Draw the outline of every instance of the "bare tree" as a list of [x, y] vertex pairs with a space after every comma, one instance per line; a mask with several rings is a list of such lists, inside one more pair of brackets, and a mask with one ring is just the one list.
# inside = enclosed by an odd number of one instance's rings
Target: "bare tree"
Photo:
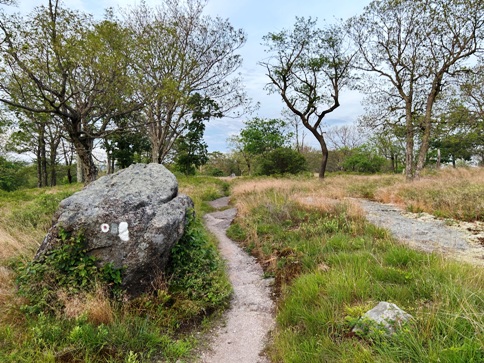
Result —
[[284, 30], [278, 33], [270, 33], [263, 38], [271, 58], [259, 63], [266, 68], [270, 82], [267, 88], [271, 92], [280, 94], [283, 101], [290, 111], [299, 118], [302, 123], [313, 135], [318, 141], [322, 155], [319, 177], [324, 178], [328, 157], [328, 150], [322, 129], [322, 122], [325, 116], [332, 112], [340, 106], [340, 91], [346, 87], [350, 80], [350, 67], [353, 56], [346, 51], [342, 30], [337, 26], [329, 26], [324, 30], [316, 28], [316, 20], [297, 18], [293, 31]]
[[328, 140], [332, 145], [334, 149], [343, 149], [341, 148], [352, 149], [357, 148], [363, 144], [365, 140], [361, 130], [358, 130], [356, 126], [349, 125], [345, 125], [341, 126], [334, 126], [330, 128], [326, 131], [326, 136]]

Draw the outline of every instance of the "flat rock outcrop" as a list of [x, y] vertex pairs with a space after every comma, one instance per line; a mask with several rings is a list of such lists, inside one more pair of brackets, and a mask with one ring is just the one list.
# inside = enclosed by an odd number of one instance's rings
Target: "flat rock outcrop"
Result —
[[95, 257], [100, 264], [113, 263], [115, 268], [124, 268], [122, 286], [130, 296], [137, 296], [146, 290], [150, 285], [154, 276], [158, 273], [164, 271], [170, 255], [171, 247], [182, 237], [189, 210], [194, 207], [192, 201], [187, 195], [179, 195], [176, 177], [163, 166], [158, 164], [136, 164], [114, 174], [103, 177], [92, 183], [79, 192], [62, 201], [54, 217], [53, 224], [35, 256], [37, 260], [60, 244], [58, 237], [60, 228], [70, 233], [82, 233], [86, 241], [86, 249], [89, 254]]

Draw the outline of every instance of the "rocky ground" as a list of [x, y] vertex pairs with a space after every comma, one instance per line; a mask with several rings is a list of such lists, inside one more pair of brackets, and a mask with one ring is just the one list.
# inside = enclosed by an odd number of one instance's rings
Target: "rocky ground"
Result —
[[387, 229], [399, 240], [413, 248], [427, 252], [437, 252], [449, 257], [468, 262], [475, 265], [484, 266], [484, 224], [477, 222], [470, 223], [451, 220], [441, 220], [425, 213], [409, 213], [394, 205], [377, 203], [364, 200], [360, 200], [360, 204], [365, 211], [368, 221], [376, 225]]

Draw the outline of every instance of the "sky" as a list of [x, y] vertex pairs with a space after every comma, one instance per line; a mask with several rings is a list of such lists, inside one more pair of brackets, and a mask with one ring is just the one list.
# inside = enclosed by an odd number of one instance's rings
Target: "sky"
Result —
[[[284, 105], [280, 97], [276, 94], [268, 95], [264, 88], [268, 81], [264, 68], [256, 63], [264, 60], [267, 56], [261, 43], [262, 37], [270, 32], [276, 32], [286, 29], [291, 29], [295, 21], [295, 17], [311, 17], [320, 19], [320, 25], [333, 22], [337, 19], [345, 19], [361, 13], [370, 0], [209, 0], [205, 9], [207, 15], [227, 18], [234, 27], [243, 29], [247, 35], [247, 42], [239, 52], [243, 59], [243, 65], [240, 71], [243, 77], [247, 93], [252, 100], [260, 103], [259, 109], [253, 114], [234, 119], [216, 119], [210, 120], [206, 127], [205, 138], [210, 152], [215, 151], [227, 152], [230, 148], [226, 140], [231, 136], [237, 135], [243, 126], [243, 121], [254, 117], [269, 118], [280, 118]], [[362, 95], [355, 91], [344, 90], [341, 95], [340, 102], [341, 106], [325, 118], [325, 127], [348, 125], [354, 124], [363, 111], [361, 104]], [[90, 13], [98, 18], [102, 18], [105, 9], [112, 6], [115, 10], [118, 6], [136, 5], [139, 1], [121, 0], [64, 0], [65, 6]], [[17, 0], [19, 12], [28, 13], [36, 6], [47, 4], [48, 0]], [[313, 135], [308, 135], [305, 142], [316, 147], [316, 141], [311, 139]], [[155, 6], [160, 3], [160, 0], [144, 0], [148, 5]]]

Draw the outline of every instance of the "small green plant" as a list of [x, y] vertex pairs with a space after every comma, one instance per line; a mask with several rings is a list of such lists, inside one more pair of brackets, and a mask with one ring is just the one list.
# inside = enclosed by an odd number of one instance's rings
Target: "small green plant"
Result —
[[203, 313], [210, 312], [216, 308], [227, 304], [231, 291], [230, 285], [224, 274], [223, 262], [217, 254], [215, 246], [211, 243], [200, 222], [193, 214], [189, 214], [188, 222], [183, 236], [172, 249], [171, 262], [168, 273], [171, 277], [169, 283], [169, 289], [170, 293], [177, 295], [183, 299], [193, 302], [185, 306], [188, 319]]
[[106, 264], [102, 267], [97, 267], [95, 258], [87, 254], [85, 247], [85, 241], [82, 233], [72, 235], [60, 229], [59, 234], [59, 247], [52, 250], [42, 257], [26, 264], [21, 264], [18, 269], [17, 281], [19, 288], [19, 294], [26, 297], [30, 302], [24, 307], [28, 312], [35, 313], [46, 310], [52, 310], [57, 303], [57, 289], [65, 289], [72, 294], [93, 289], [96, 282], [100, 282], [115, 289], [121, 285], [121, 269], [117, 269], [111, 264]]

